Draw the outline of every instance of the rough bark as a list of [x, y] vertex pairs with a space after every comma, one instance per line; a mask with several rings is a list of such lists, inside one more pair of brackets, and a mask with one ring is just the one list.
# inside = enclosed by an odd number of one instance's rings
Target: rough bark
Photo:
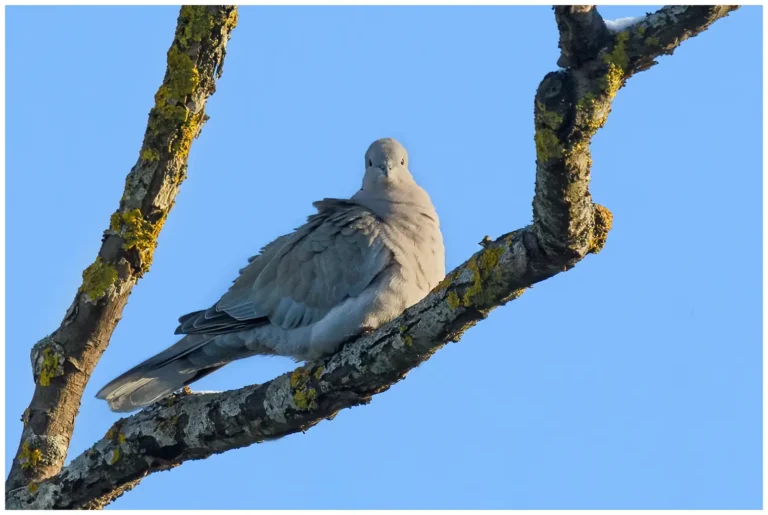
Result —
[[605, 243], [613, 215], [605, 208], [593, 203], [588, 190], [591, 164], [589, 146], [592, 136], [604, 124], [616, 92], [630, 75], [650, 67], [658, 55], [671, 52], [685, 39], [698, 33], [737, 7], [710, 6], [666, 7], [635, 25], [618, 33], [609, 32], [592, 6], [566, 6], [555, 10], [566, 69], [547, 74], [539, 86], [535, 100], [536, 187], [533, 202], [534, 221], [530, 226], [482, 243], [484, 248], [452, 272], [427, 297], [391, 323], [344, 346], [340, 352], [325, 359], [308, 363], [267, 383], [222, 393], [180, 394], [117, 422], [101, 440], [53, 478], [8, 493], [8, 508], [53, 508], [102, 507], [151, 472], [168, 469], [190, 460], [303, 431], [344, 408], [367, 403], [373, 395], [386, 390], [448, 342], [458, 340], [463, 333], [496, 307], [519, 297], [526, 288], [570, 268], [590, 253], [598, 253]]
[[106, 348], [133, 287], [150, 266], [157, 238], [186, 173], [187, 159], [192, 140], [198, 135], [206, 118], [204, 111], [206, 101], [215, 90], [215, 80], [220, 76], [227, 42], [238, 18], [235, 6], [182, 7], [173, 43], [168, 53], [167, 69], [163, 82], [156, 95], [138, 160], [128, 175], [119, 208], [112, 216], [96, 260], [83, 272], [83, 281], [59, 328], [34, 346], [30, 355], [36, 387], [32, 400], [22, 417], [24, 428], [18, 450], [6, 483], [6, 492], [49, 477], [59, 472], [64, 462], [85, 386], [98, 360]]

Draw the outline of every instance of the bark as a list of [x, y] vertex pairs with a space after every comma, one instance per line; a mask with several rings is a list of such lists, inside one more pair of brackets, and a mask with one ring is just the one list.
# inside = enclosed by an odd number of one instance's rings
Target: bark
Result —
[[59, 328], [32, 347], [31, 359], [36, 386], [32, 401], [22, 417], [24, 428], [20, 444], [6, 483], [6, 492], [57, 474], [64, 463], [84, 389], [97, 362], [106, 348], [133, 287], [150, 266], [157, 238], [186, 173], [188, 153], [193, 139], [198, 135], [206, 118], [204, 111], [206, 101], [215, 90], [215, 80], [220, 76], [227, 42], [238, 18], [235, 6], [182, 7], [173, 43], [168, 53], [168, 66], [163, 82], [156, 95], [138, 160], [128, 175], [119, 208], [112, 216], [96, 260], [83, 272], [83, 281]]
[[613, 219], [608, 209], [593, 203], [588, 189], [591, 164], [589, 146], [592, 136], [605, 123], [613, 97], [628, 77], [655, 64], [656, 56], [673, 51], [682, 41], [702, 31], [737, 7], [710, 6], [666, 7], [623, 32], [610, 32], [592, 6], [565, 6], [554, 9], [560, 33], [561, 59], [569, 67], [545, 76], [536, 93], [534, 111], [537, 163], [532, 225], [483, 243], [483, 248], [455, 270], [423, 300], [393, 322], [344, 346], [336, 355], [308, 363], [267, 383], [227, 392], [199, 394], [183, 392], [116, 423], [101, 440], [54, 477], [7, 493], [8, 508], [53, 508], [102, 507], [150, 473], [175, 467], [187, 460], [203, 459], [213, 454], [307, 430], [325, 418], [330, 419], [341, 409], [367, 403], [373, 395], [386, 390], [448, 342], [457, 341], [463, 333], [495, 308], [519, 297], [529, 286], [571, 268], [588, 254], [601, 251]]

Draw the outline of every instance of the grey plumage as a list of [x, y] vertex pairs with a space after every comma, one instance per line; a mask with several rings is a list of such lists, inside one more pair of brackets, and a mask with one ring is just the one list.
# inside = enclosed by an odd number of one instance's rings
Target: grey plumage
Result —
[[283, 355], [299, 360], [308, 360], [335, 352], [341, 343], [367, 328], [375, 328], [395, 318], [406, 308], [422, 299], [445, 275], [444, 248], [437, 215], [427, 193], [415, 183], [409, 171], [407, 152], [396, 140], [386, 138], [374, 142], [366, 153], [366, 169], [362, 188], [349, 199], [326, 199], [313, 203], [317, 210], [304, 225], [266, 245], [257, 256], [252, 257], [228, 291], [213, 307], [181, 316], [176, 333], [185, 335], [175, 344], [118, 377], [99, 391], [97, 397], [107, 400], [113, 411], [131, 411], [151, 403], [237, 359], [255, 355]]

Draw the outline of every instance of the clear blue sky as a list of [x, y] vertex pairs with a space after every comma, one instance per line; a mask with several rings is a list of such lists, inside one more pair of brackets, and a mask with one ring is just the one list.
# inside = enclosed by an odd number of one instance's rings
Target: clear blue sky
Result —
[[[112, 508], [758, 508], [762, 505], [761, 205], [762, 175], [762, 8], [746, 6], [630, 81], [618, 94], [608, 122], [594, 140], [593, 197], [614, 211], [615, 223], [604, 252], [526, 292], [440, 352], [368, 406], [347, 410], [307, 432], [196, 462], [151, 477], [113, 504]], [[178, 316], [215, 303], [246, 260], [265, 243], [303, 223], [317, 198], [350, 195], [360, 187], [365, 147], [377, 137], [395, 136], [409, 148], [413, 175], [430, 192], [441, 218], [450, 270], [468, 258], [484, 235], [496, 236], [530, 223], [534, 181], [533, 94], [544, 74], [557, 68], [557, 32], [551, 7], [372, 8], [244, 7], [228, 49], [224, 74], [206, 110], [211, 117], [192, 149], [188, 177], [161, 235], [152, 270], [137, 284], [109, 347], [87, 387], [69, 459], [91, 446], [118, 417], [93, 396], [106, 381], [173, 342]], [[162, 79], [178, 8], [9, 7], [7, 11], [7, 227], [6, 468], [10, 463], [22, 428], [19, 418], [34, 391], [28, 359], [30, 346], [58, 326], [120, 198], [126, 174], [136, 161], [153, 96]], [[253, 358], [229, 366], [194, 385], [199, 389], [223, 390], [265, 381], [294, 367], [286, 358]], [[606, 18], [640, 15], [652, 8], [614, 7], [601, 9]]]

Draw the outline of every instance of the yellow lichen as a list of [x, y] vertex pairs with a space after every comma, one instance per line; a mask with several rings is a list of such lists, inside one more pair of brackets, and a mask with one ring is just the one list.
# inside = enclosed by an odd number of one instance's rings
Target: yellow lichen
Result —
[[[310, 372], [303, 367], [299, 367], [292, 372], [291, 381], [291, 386], [294, 391], [293, 400], [298, 409], [313, 409], [317, 407], [315, 400], [317, 392], [314, 388], [308, 387], [310, 376]], [[315, 370], [315, 379], [319, 378], [319, 374]], [[318, 369], [322, 374], [322, 366]]]
[[[185, 122], [188, 117], [188, 110], [184, 105], [180, 105], [180, 100], [173, 93], [169, 85], [163, 84], [158, 90], [155, 95], [155, 106], [153, 109], [159, 116], [170, 122]], [[150, 120], [150, 128], [154, 130], [158, 128], [156, 120]]]
[[178, 38], [179, 43], [182, 48], [187, 48], [189, 44], [190, 40], [199, 42], [205, 34], [210, 32], [213, 26], [214, 20], [205, 5], [186, 5], [181, 8], [180, 15], [185, 23], [181, 32]]
[[316, 380], [319, 380], [321, 376], [323, 371], [324, 371], [324, 367], [323, 366], [319, 366], [315, 371], [314, 374], [313, 374]]
[[237, 26], [239, 19], [238, 11], [236, 7], [228, 16], [224, 23], [225, 27], [229, 27], [233, 29]]
[[22, 451], [18, 457], [18, 460], [23, 470], [28, 470], [35, 467], [42, 459], [42, 452], [38, 449], [34, 449], [30, 448], [28, 442], [24, 442], [22, 446]]
[[115, 447], [111, 452], [111, 456], [109, 460], [109, 464], [112, 465], [116, 464], [119, 460], [121, 456], [121, 452], [119, 447]]
[[481, 275], [478, 267], [476, 258], [473, 256], [468, 263], [467, 268], [472, 271], [472, 285], [466, 290], [462, 299], [464, 306], [469, 307], [472, 305], [471, 298], [482, 292], [482, 284]]
[[27, 488], [29, 493], [31, 493], [33, 494], [38, 490], [39, 486], [38, 484], [33, 482], [34, 483], [30, 483]]
[[509, 302], [509, 301], [518, 299], [525, 292], [526, 288], [519, 288], [521, 289], [513, 290], [508, 296], [503, 299], [503, 302]]
[[291, 388], [300, 388], [305, 385], [309, 378], [309, 373], [304, 367], [299, 367], [293, 371], [291, 378]]
[[623, 83], [624, 73], [622, 69], [614, 64], [612, 62], [609, 66], [608, 72], [604, 78], [604, 82], [603, 83], [605, 92], [609, 99], [613, 99]]
[[61, 374], [59, 371], [59, 357], [53, 350], [51, 347], [47, 347], [42, 351], [43, 359], [40, 371], [39, 380], [39, 385], [45, 387], [50, 385], [51, 379]]
[[595, 254], [599, 253], [606, 244], [608, 233], [612, 227], [613, 215], [608, 209], [601, 205], [595, 203], [594, 208], [594, 215], [595, 221], [591, 237], [589, 243], [589, 252]]
[[127, 250], [134, 249], [137, 251], [141, 260], [141, 266], [140, 275], [146, 272], [151, 265], [154, 251], [157, 245], [157, 239], [164, 223], [167, 212], [165, 212], [159, 220], [154, 223], [146, 220], [139, 209], [135, 209], [127, 212], [115, 212], [111, 218], [110, 228], [117, 233], [123, 238], [123, 249]]
[[123, 433], [119, 433], [117, 439], [119, 444], [122, 444], [126, 442], [126, 437]]
[[191, 142], [197, 135], [199, 131], [203, 113], [201, 112], [196, 115], [189, 118], [186, 123], [181, 126], [181, 137], [174, 142], [174, 150], [178, 151], [180, 155], [187, 156], [191, 147]]
[[406, 335], [403, 337], [404, 343], [407, 345], [405, 346], [411, 347], [413, 343], [413, 339], [411, 335]]
[[200, 81], [199, 72], [195, 64], [187, 54], [177, 49], [176, 46], [172, 46], [169, 50], [167, 58], [168, 60], [168, 67], [172, 72], [169, 78], [170, 95], [175, 99], [180, 100], [194, 92]]
[[295, 392], [293, 397], [295, 405], [300, 409], [304, 410], [309, 409], [314, 409], [318, 406], [315, 400], [317, 393], [314, 388], [308, 388], [308, 389]]
[[447, 301], [448, 305], [451, 310], [454, 310], [460, 306], [461, 302], [456, 292], [454, 291], [450, 291], [447, 297]]
[[480, 253], [479, 257], [473, 256], [467, 264], [467, 268], [472, 271], [472, 285], [466, 289], [461, 301], [465, 307], [470, 307], [473, 303], [473, 298], [479, 295], [483, 292], [484, 288], [483, 282], [488, 278], [492, 270], [499, 263], [500, 257], [504, 250], [502, 247], [489, 248]]
[[88, 268], [83, 271], [83, 282], [79, 291], [87, 294], [92, 301], [96, 301], [100, 299], [105, 295], [108, 288], [116, 282], [118, 275], [117, 270], [110, 264], [103, 262], [99, 256]]
[[437, 293], [444, 291], [453, 281], [459, 277], [460, 273], [456, 270], [455, 270], [444, 277], [432, 291]]
[[150, 141], [155, 136], [170, 128], [174, 136], [169, 141], [168, 151], [186, 157], [189, 151], [192, 139], [198, 134], [204, 113], [201, 111], [191, 116], [187, 104], [188, 98], [196, 92], [200, 85], [200, 75], [196, 64], [186, 52], [189, 40], [200, 41], [205, 33], [211, 29], [213, 21], [205, 6], [185, 6], [182, 10], [182, 18], [187, 17], [189, 21], [173, 46], [169, 49], [167, 57], [168, 69], [168, 79], [158, 90], [155, 96], [155, 105], [150, 114], [149, 133]]

